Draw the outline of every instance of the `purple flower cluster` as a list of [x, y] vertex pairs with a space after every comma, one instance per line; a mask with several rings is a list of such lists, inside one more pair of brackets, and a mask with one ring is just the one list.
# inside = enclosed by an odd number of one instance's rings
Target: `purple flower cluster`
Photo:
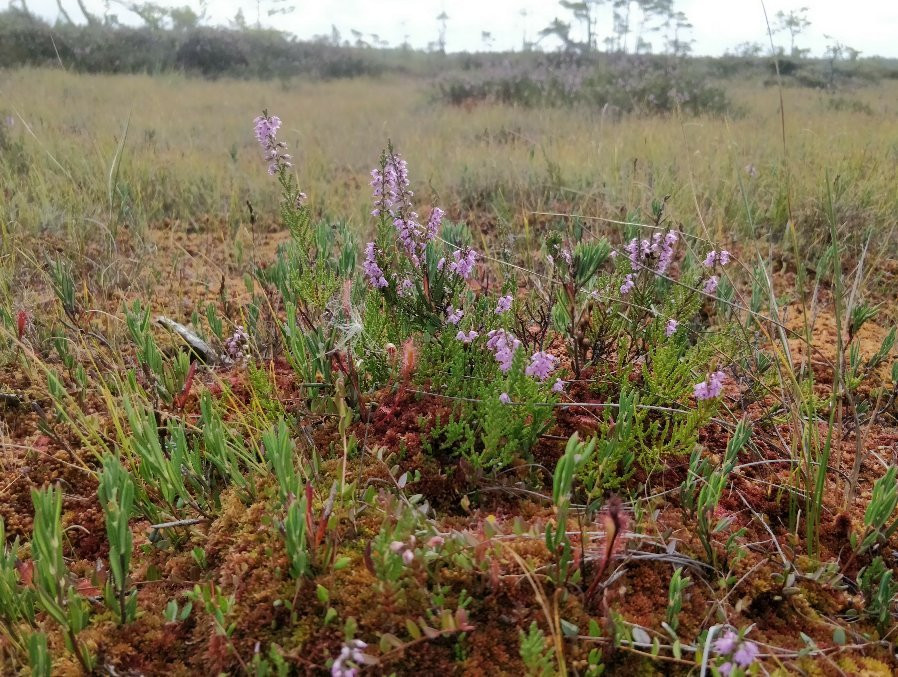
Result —
[[720, 656], [725, 657], [726, 661], [718, 667], [719, 673], [725, 677], [730, 675], [737, 666], [746, 671], [756, 659], [760, 652], [758, 646], [753, 642], [740, 638], [736, 632], [729, 630], [724, 635], [714, 643], [715, 652]]
[[228, 357], [235, 362], [243, 360], [245, 357], [249, 342], [249, 337], [243, 326], [237, 326], [233, 334], [225, 342], [225, 349]]
[[715, 251], [717, 250], [712, 250], [707, 255], [702, 264], [707, 268], [711, 268], [718, 264], [722, 267], [725, 267], [730, 262], [731, 256], [727, 250]]
[[675, 245], [678, 241], [678, 232], [670, 230], [665, 233], [657, 232], [649, 239], [634, 238], [623, 247], [630, 261], [632, 269], [636, 271], [643, 267], [646, 259], [654, 256], [657, 260], [653, 271], [660, 275], [665, 275], [673, 259]]
[[434, 207], [426, 225], [425, 232], [425, 237], [426, 241], [430, 241], [434, 239], [438, 233], [445, 213], [440, 207]]
[[374, 168], [371, 173], [371, 183], [375, 205], [371, 215], [389, 217], [392, 221], [397, 233], [398, 241], [415, 267], [419, 267], [427, 244], [437, 236], [445, 211], [435, 206], [425, 227], [418, 222], [418, 214], [413, 210], [411, 200], [414, 195], [409, 186], [407, 162], [397, 153], [392, 152], [385, 157], [382, 168]]
[[627, 295], [632, 291], [635, 286], [635, 273], [630, 273], [625, 276], [624, 281], [620, 288], [620, 293], [623, 295]]
[[493, 351], [501, 372], [506, 373], [510, 370], [515, 351], [520, 347], [521, 342], [510, 333], [503, 329], [495, 329], [488, 332], [488, 340], [486, 345], [489, 350]]
[[565, 384], [563, 380], [559, 378], [557, 378], [551, 389], [555, 393], [560, 393], [564, 391]]
[[458, 325], [459, 321], [462, 319], [464, 312], [462, 309], [454, 309], [453, 306], [449, 306], [447, 313], [447, 323], [454, 325]]
[[407, 163], [398, 153], [392, 152], [385, 157], [382, 169], [374, 168], [371, 173], [372, 180], [370, 184], [374, 190], [374, 195], [375, 208], [371, 215], [377, 217], [383, 214], [395, 217], [400, 214], [411, 211], [411, 198], [414, 194], [409, 188], [410, 183], [408, 176]]
[[511, 295], [507, 295], [499, 298], [497, 304], [495, 311], [496, 314], [502, 314], [506, 312], [511, 309], [513, 300]]
[[372, 241], [367, 244], [365, 248], [365, 259], [363, 263], [363, 270], [366, 278], [371, 286], [378, 289], [386, 287], [388, 283], [382, 270], [378, 264], [376, 258], [375, 243]]
[[472, 343], [479, 335], [475, 330], [470, 330], [467, 334], [463, 331], [459, 331], [456, 336], [456, 339], [466, 344]]
[[273, 175], [292, 166], [291, 161], [291, 156], [285, 152], [287, 144], [277, 141], [276, 135], [281, 125], [281, 121], [279, 117], [266, 114], [254, 118], [254, 132], [257, 140], [265, 153], [265, 159], [269, 163], [268, 174]]
[[393, 552], [401, 555], [404, 565], [409, 566], [414, 560], [415, 554], [414, 550], [416, 539], [414, 535], [411, 535], [408, 544], [401, 541], [392, 541], [389, 547], [392, 553]]
[[678, 330], [679, 322], [675, 319], [669, 319], [666, 324], [665, 331], [666, 336], [669, 337], [673, 335]]
[[511, 403], [511, 399], [507, 392], [503, 392], [499, 395], [499, 399], [500, 403], [505, 404], [509, 404]]
[[454, 273], [463, 279], [468, 279], [473, 271], [476, 261], [477, 253], [472, 249], [468, 248], [463, 251], [459, 250], [452, 251], [452, 261], [448, 264], [449, 271]]
[[719, 284], [719, 277], [716, 275], [711, 275], [705, 282], [702, 288], [703, 293], [710, 295], [714, 295], [716, 291]]
[[[724, 267], [731, 261], [731, 254], [726, 250], [719, 250], [721, 251], [711, 250], [706, 256], [702, 264], [707, 268], [713, 268], [717, 265]], [[702, 290], [706, 295], [714, 295], [719, 285], [719, 276], [715, 275], [711, 275], [704, 283]]]
[[332, 677], [356, 677], [357, 673], [357, 668], [347, 664], [350, 660], [357, 665], [370, 663], [371, 659], [362, 652], [368, 645], [364, 642], [355, 638], [345, 643], [342, 647], [340, 653], [333, 663], [331, 670]]
[[694, 386], [694, 395], [697, 400], [701, 401], [713, 399], [719, 397], [722, 392], [723, 386], [726, 376], [723, 371], [717, 370], [709, 375], [707, 379], [699, 383]]
[[545, 381], [554, 369], [558, 360], [555, 356], [540, 350], [532, 355], [530, 364], [525, 368], [525, 374], [541, 381]]

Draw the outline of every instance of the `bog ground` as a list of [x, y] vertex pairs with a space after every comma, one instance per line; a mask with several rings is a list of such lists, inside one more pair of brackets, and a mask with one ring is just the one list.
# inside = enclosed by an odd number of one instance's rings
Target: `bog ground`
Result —
[[472, 82], [394, 73], [333, 80], [201, 80], [178, 75], [88, 75], [48, 67], [0, 71], [0, 362], [0, 658], [3, 674], [498, 674], [895, 675], [898, 373], [895, 345], [898, 80], [855, 78], [835, 88], [817, 89], [751, 71], [689, 92], [668, 109], [632, 87], [613, 107], [574, 99], [560, 106], [518, 91], [520, 77]]

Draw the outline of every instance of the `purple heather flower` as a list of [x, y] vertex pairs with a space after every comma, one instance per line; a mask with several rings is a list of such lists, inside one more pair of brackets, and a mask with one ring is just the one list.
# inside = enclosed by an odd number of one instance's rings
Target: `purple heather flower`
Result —
[[525, 368], [525, 374], [534, 378], [540, 381], [545, 381], [553, 370], [558, 359], [554, 356], [543, 351], [539, 351], [532, 355], [530, 364]]
[[703, 265], [708, 268], [714, 267], [718, 263], [721, 267], [727, 266], [731, 259], [731, 254], [726, 250], [717, 251], [712, 249], [707, 255], [703, 262]]
[[708, 379], [699, 383], [694, 386], [694, 395], [696, 399], [700, 401], [712, 399], [719, 397], [722, 392], [723, 387], [723, 383], [726, 377], [723, 371], [718, 370], [709, 375]]
[[509, 310], [512, 306], [513, 299], [511, 295], [507, 295], [499, 298], [497, 304], [495, 311], [496, 314], [501, 314]]
[[641, 260], [645, 257], [648, 252], [649, 244], [648, 240], [641, 240], [638, 238], [633, 238], [629, 243], [624, 246], [624, 249], [627, 253], [633, 270], [637, 270], [641, 264]]
[[667, 271], [673, 259], [674, 251], [674, 247], [678, 240], [678, 235], [676, 231], [668, 231], [662, 239], [659, 232], [653, 239], [656, 251], [660, 248], [656, 270], [659, 275], [664, 275]]
[[630, 273], [625, 276], [624, 281], [620, 288], [620, 293], [623, 295], [627, 295], [632, 291], [635, 286], [635, 274]]
[[499, 401], [503, 404], [507, 404], [511, 403], [511, 399], [507, 392], [504, 392], [499, 395]]
[[291, 161], [291, 156], [285, 152], [287, 144], [277, 141], [276, 135], [281, 125], [281, 120], [276, 116], [271, 116], [266, 113], [261, 116], [256, 117], [254, 121], [254, 132], [257, 140], [265, 153], [265, 158], [269, 163], [268, 173], [273, 175], [292, 166]]
[[445, 213], [440, 207], [435, 207], [432, 211], [426, 227], [425, 238], [428, 242], [429, 241], [435, 238], [439, 230]]
[[718, 672], [724, 677], [729, 677], [734, 669], [734, 666], [732, 662], [727, 661], [718, 667]]
[[559, 393], [563, 392], [565, 385], [563, 379], [557, 378], [551, 389], [552, 392]]
[[411, 565], [411, 564], [414, 559], [414, 551], [410, 549], [406, 549], [402, 554], [403, 563], [407, 566]]
[[413, 211], [411, 199], [414, 194], [409, 188], [408, 170], [406, 161], [396, 152], [384, 156], [382, 168], [376, 168], [371, 172], [374, 204], [372, 215], [390, 219], [396, 229], [398, 242], [415, 267], [419, 267], [427, 245], [436, 235], [441, 224], [444, 213], [442, 209], [435, 207], [425, 227], [418, 222], [418, 214]]
[[468, 279], [473, 271], [475, 265], [477, 254], [473, 249], [467, 249], [463, 255], [461, 250], [457, 250], [452, 253], [453, 260], [449, 265], [449, 270], [463, 279]]
[[411, 295], [414, 284], [410, 278], [406, 277], [401, 282], [399, 286], [398, 292], [400, 296], [406, 297]]
[[387, 281], [382, 270], [377, 263], [376, 258], [375, 243], [372, 241], [367, 244], [365, 248], [365, 259], [363, 263], [363, 270], [366, 278], [371, 286], [380, 290], [388, 285]]
[[745, 668], [749, 667], [757, 657], [760, 651], [754, 642], [743, 640], [738, 649], [732, 654], [732, 658], [740, 667]]
[[459, 331], [456, 336], [456, 339], [466, 344], [470, 344], [477, 338], [479, 334], [475, 330], [470, 330], [466, 335], [464, 331]]
[[705, 281], [702, 291], [708, 295], [712, 295], [716, 292], [719, 282], [719, 278], [717, 275], [713, 275]]
[[239, 362], [245, 358], [249, 341], [249, 337], [243, 326], [238, 325], [231, 337], [228, 338], [225, 343], [225, 348], [228, 356], [231, 360]]
[[497, 329], [491, 330], [488, 334], [487, 348], [493, 351], [495, 358], [499, 364], [499, 368], [504, 374], [510, 370], [515, 351], [521, 346], [520, 341], [504, 329]]
[[462, 318], [464, 311], [461, 309], [454, 309], [453, 306], [449, 306], [447, 313], [447, 322], [453, 325], [457, 325]]
[[714, 649], [716, 653], [723, 655], [728, 655], [733, 653], [739, 642], [739, 638], [737, 633], [729, 629], [725, 634], [714, 642]]
[[441, 272], [443, 269], [445, 265], [445, 261], [446, 261], [445, 257], [441, 257], [438, 262], [437, 265], [437, 270]]
[[277, 116], [263, 115], [255, 118], [254, 123], [254, 132], [257, 140], [264, 149], [268, 147], [274, 138], [281, 125], [281, 119]]
[[676, 319], [669, 319], [666, 324], [665, 333], [667, 337], [672, 336], [677, 330], [679, 323]]
[[371, 659], [362, 652], [368, 645], [364, 642], [355, 638], [345, 643], [342, 647], [340, 653], [333, 663], [331, 670], [332, 677], [355, 677], [357, 673], [357, 669], [351, 665], [345, 665], [349, 660], [356, 664], [365, 664], [369, 663]]

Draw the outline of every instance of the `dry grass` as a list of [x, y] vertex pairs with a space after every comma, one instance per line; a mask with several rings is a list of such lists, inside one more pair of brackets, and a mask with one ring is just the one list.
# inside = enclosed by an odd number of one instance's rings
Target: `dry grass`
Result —
[[[689, 226], [702, 223], [710, 234], [726, 239], [734, 233], [781, 232], [786, 219], [786, 192], [789, 185], [796, 221], [815, 237], [828, 173], [837, 186], [836, 201], [842, 220], [856, 228], [887, 226], [898, 196], [893, 170], [898, 152], [898, 120], [894, 108], [898, 82], [840, 95], [869, 105], [875, 114], [831, 109], [829, 94], [805, 90], [785, 91], [788, 182], [785, 175], [777, 91], [754, 83], [733, 83], [730, 92], [743, 114], [733, 119], [628, 119], [618, 122], [588, 110], [531, 110], [494, 106], [452, 109], [430, 101], [428, 84], [390, 79], [319, 82], [198, 81], [176, 76], [89, 76], [34, 70], [0, 73], [3, 108], [21, 117], [16, 134], [23, 134], [30, 167], [26, 176], [14, 176], [0, 163], [0, 178], [10, 193], [0, 215], [12, 230], [52, 229], [76, 235], [86, 220], [96, 219], [112, 228], [119, 222], [140, 228], [166, 217], [190, 218], [210, 212], [233, 224], [245, 220], [244, 201], [250, 198], [269, 208], [275, 198], [250, 132], [250, 120], [265, 106], [289, 122], [285, 137], [295, 152], [300, 179], [311, 199], [332, 217], [363, 222], [370, 194], [365, 178], [385, 141], [391, 138], [408, 158], [423, 194], [458, 207], [480, 206], [489, 212], [504, 199], [514, 211], [543, 208], [556, 197], [581, 205], [593, 215], [609, 216], [647, 206], [653, 197], [671, 194], [671, 213]], [[128, 130], [111, 210], [108, 177], [125, 126]]]

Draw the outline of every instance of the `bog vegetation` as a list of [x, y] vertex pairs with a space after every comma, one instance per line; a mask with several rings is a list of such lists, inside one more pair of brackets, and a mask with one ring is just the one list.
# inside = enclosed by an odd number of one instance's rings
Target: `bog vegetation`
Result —
[[[421, 55], [413, 63], [361, 47], [293, 44], [276, 34], [183, 27], [167, 30], [67, 26], [53, 55], [38, 55], [31, 39], [0, 43], [13, 70], [0, 71], [0, 613], [0, 662], [8, 674], [506, 674], [895, 674], [898, 387], [895, 320], [896, 86], [882, 63], [807, 62], [778, 75], [758, 56], [727, 60], [592, 54], [456, 57]], [[199, 80], [183, 46], [201, 40], [268, 40], [287, 56], [276, 68], [250, 61]], [[75, 48], [106, 31], [129, 45], [143, 35], [151, 47], [112, 69]], [[0, 22], [3, 35], [50, 29], [20, 12]], [[249, 79], [295, 72], [293, 58], [304, 62], [301, 79]]]

